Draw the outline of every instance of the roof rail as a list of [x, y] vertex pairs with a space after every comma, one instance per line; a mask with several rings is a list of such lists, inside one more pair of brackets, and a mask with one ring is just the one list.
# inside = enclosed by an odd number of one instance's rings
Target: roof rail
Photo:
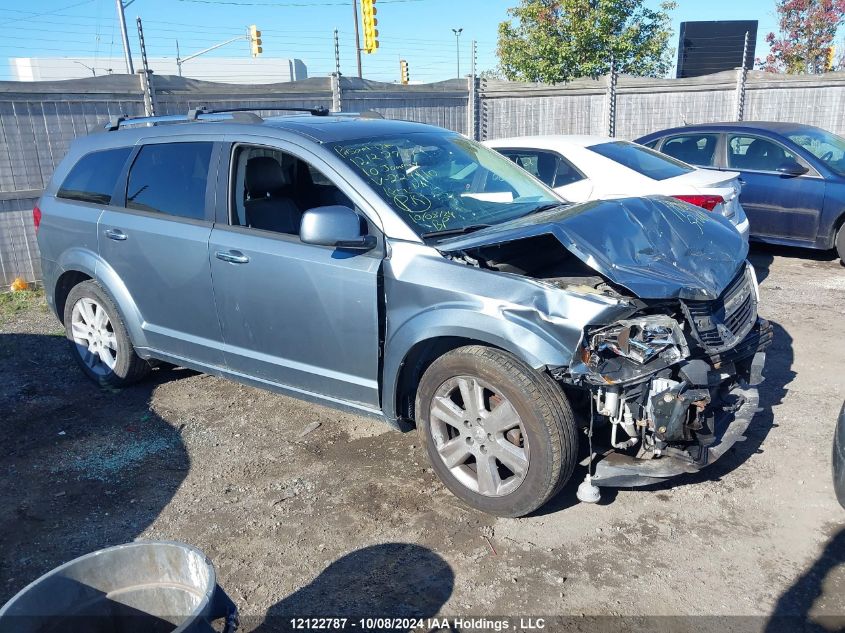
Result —
[[329, 110], [323, 106], [318, 106], [313, 108], [295, 107], [278, 107], [210, 109], [202, 107], [192, 109], [185, 115], [172, 115], [133, 117], [122, 114], [111, 118], [108, 123], [104, 126], [106, 131], [112, 131], [131, 126], [142, 125], [154, 125], [180, 123], [195, 121], [229, 121], [253, 123], [261, 123], [264, 119], [255, 112], [261, 110], [269, 110], [299, 112], [307, 112], [315, 116], [325, 116], [329, 114]]

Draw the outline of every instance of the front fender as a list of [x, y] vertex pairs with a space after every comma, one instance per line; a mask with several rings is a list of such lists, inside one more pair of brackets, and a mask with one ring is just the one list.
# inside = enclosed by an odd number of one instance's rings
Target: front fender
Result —
[[[529, 314], [514, 314], [509, 318], [502, 318], [502, 314], [493, 315], [456, 308], [438, 308], [421, 313], [403, 324], [386, 343], [383, 373], [383, 411], [390, 418], [396, 418], [396, 400], [400, 370], [410, 350], [419, 343], [443, 337], [455, 337], [468, 339], [500, 348], [511, 353], [535, 369], [541, 369], [546, 366], [568, 365], [572, 356], [572, 348], [564, 341], [553, 337], [547, 330], [532, 326]], [[572, 331], [572, 336], [564, 337], [576, 342], [581, 333]]]
[[[56, 276], [57, 280], [63, 272], [77, 271], [85, 274], [98, 282], [116, 304], [133, 345], [137, 348], [146, 346], [147, 342], [143, 327], [144, 320], [136, 304], [121, 278], [107, 262], [96, 253], [82, 248], [72, 248], [62, 253], [57, 264], [60, 272]], [[49, 291], [54, 293], [54, 288]]]

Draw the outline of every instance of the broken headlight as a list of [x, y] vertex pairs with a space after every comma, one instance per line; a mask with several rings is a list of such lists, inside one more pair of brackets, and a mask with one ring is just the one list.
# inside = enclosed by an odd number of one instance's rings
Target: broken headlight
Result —
[[582, 359], [591, 371], [601, 376], [605, 383], [624, 382], [673, 364], [685, 358], [689, 353], [685, 338], [677, 321], [666, 315], [652, 315], [637, 318], [622, 320], [611, 325], [589, 331], [585, 337], [585, 346], [582, 351]]

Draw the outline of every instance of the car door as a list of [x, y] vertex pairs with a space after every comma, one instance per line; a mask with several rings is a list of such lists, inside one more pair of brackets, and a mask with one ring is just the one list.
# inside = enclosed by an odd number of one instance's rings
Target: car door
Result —
[[[811, 166], [784, 146], [772, 139], [753, 134], [739, 133], [729, 133], [726, 139], [726, 166], [728, 170], [740, 172], [743, 183], [740, 201], [749, 219], [751, 235], [763, 239], [772, 238], [777, 240], [814, 242], [817, 234], [820, 214], [824, 204], [825, 182]], [[809, 169], [805, 175], [793, 176], [781, 174], [776, 170], [787, 161], [795, 161]]]
[[577, 169], [573, 163], [557, 152], [525, 148], [494, 148], [499, 152], [552, 188], [565, 199], [572, 202], [582, 202], [588, 200], [593, 190], [592, 184], [581, 171]]
[[212, 228], [214, 186], [216, 178], [215, 144], [206, 137], [191, 136], [151, 139], [138, 146], [130, 160], [119, 199], [104, 211], [98, 225], [100, 255], [119, 276], [139, 310], [148, 347], [168, 355], [213, 366], [223, 366], [222, 340], [215, 307], [208, 258], [208, 242]]
[[[380, 342], [379, 277], [384, 240], [379, 236], [379, 248], [364, 253], [302, 243], [298, 235], [300, 215], [309, 208], [339, 204], [356, 207], [350, 198], [357, 196], [345, 182], [340, 182], [326, 165], [295, 146], [280, 148], [235, 142], [222, 159], [229, 185], [218, 197], [218, 221], [211, 234], [210, 257], [214, 289], [223, 336], [226, 362], [230, 370], [256, 379], [282, 385], [295, 391], [372, 408], [379, 407], [378, 371]], [[379, 234], [374, 224], [362, 216], [372, 234]]]

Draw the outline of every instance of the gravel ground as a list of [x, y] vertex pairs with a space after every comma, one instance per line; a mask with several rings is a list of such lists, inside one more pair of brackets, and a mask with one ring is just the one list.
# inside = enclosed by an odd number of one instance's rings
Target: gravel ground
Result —
[[[845, 625], [845, 512], [836, 503], [831, 484], [830, 456], [833, 427], [845, 390], [845, 269], [831, 255], [755, 246], [751, 255], [761, 281], [761, 315], [773, 321], [776, 333], [761, 391], [761, 408], [746, 439], [706, 472], [648, 489], [605, 490], [600, 505], [578, 504], [573, 493], [584, 473], [580, 468], [561, 494], [535, 515], [522, 519], [497, 519], [467, 508], [449, 494], [430, 470], [415, 432], [399, 433], [379, 423], [182, 369], [158, 369], [141, 386], [106, 392], [89, 383], [74, 365], [60, 327], [39, 297], [0, 301], [0, 436], [5, 454], [0, 473], [0, 604], [36, 577], [64, 561], [99, 548], [137, 539], [177, 539], [198, 546], [215, 562], [220, 582], [244, 614], [244, 630], [270, 630], [291, 615], [414, 616], [527, 615], [751, 616], [745, 619], [713, 620], [714, 630], [724, 630], [728, 621], [749, 630], [778, 630], [772, 615], [808, 616], [811, 630], [837, 630]], [[709, 619], [688, 617], [674, 621], [672, 630], [704, 628]]]

